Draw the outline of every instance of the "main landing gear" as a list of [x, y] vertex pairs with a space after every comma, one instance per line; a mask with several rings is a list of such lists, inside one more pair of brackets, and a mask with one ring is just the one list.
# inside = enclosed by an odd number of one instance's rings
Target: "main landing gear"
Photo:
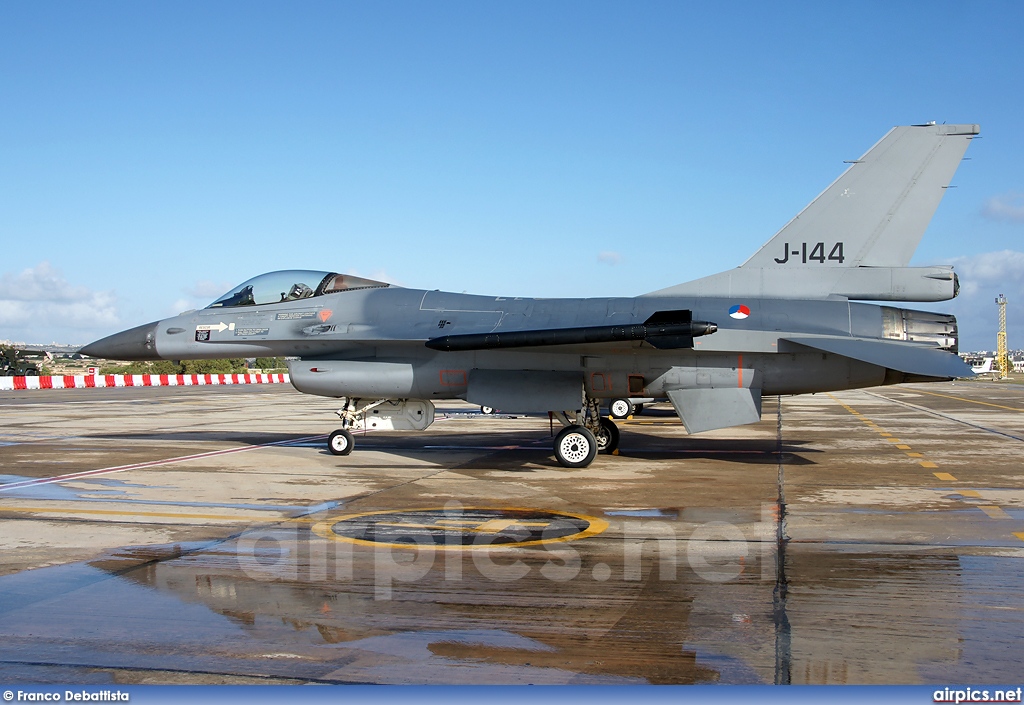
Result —
[[599, 401], [587, 398], [585, 409], [578, 412], [554, 412], [553, 416], [565, 427], [555, 436], [554, 447], [555, 457], [561, 466], [571, 468], [589, 467], [598, 453], [609, 454], [614, 452], [619, 444], [619, 432], [617, 427], [611, 420], [600, 416]]
[[590, 430], [583, 426], [574, 424], [566, 427], [556, 435], [554, 443], [554, 450], [556, 458], [562, 466], [570, 468], [578, 468], [590, 466], [598, 451], [598, 444], [595, 436]]
[[627, 399], [621, 398], [612, 401], [609, 405], [609, 412], [612, 417], [618, 419], [625, 419], [634, 413], [635, 406]]
[[609, 413], [612, 418], [619, 419], [625, 419], [631, 416], [640, 414], [643, 408], [643, 403], [635, 403], [627, 398], [620, 398], [612, 400], [609, 406]]
[[[343, 406], [337, 413], [341, 420], [341, 428], [334, 431], [328, 436], [327, 447], [331, 454], [341, 456], [350, 454], [355, 446], [352, 429], [375, 430], [425, 430], [434, 420], [434, 406], [429, 400], [402, 399], [374, 399], [342, 398]], [[552, 412], [554, 416], [564, 428], [555, 436], [554, 451], [558, 463], [567, 468], [589, 467], [598, 453], [613, 453], [619, 445], [619, 431], [614, 422], [601, 416], [599, 400], [586, 397], [581, 411]]]

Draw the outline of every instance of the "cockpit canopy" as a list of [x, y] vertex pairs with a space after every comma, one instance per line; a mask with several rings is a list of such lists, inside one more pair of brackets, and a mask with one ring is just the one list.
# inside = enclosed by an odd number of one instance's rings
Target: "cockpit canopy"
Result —
[[389, 287], [387, 283], [344, 274], [305, 270], [283, 270], [260, 275], [249, 280], [236, 287], [212, 303], [208, 308], [262, 305], [292, 301], [356, 289]]

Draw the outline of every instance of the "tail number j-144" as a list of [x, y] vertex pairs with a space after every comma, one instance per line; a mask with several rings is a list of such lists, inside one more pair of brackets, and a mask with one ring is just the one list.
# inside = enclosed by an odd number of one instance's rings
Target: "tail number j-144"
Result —
[[784, 252], [782, 258], [774, 258], [775, 263], [784, 264], [789, 262], [791, 256], [795, 259], [798, 255], [801, 259], [801, 263], [806, 264], [811, 261], [823, 264], [827, 261], [832, 261], [842, 264], [844, 259], [844, 242], [836, 242], [826, 257], [826, 243], [822, 242], [814, 243], [800, 242], [800, 249], [795, 245], [791, 248], [787, 241], [784, 245]]

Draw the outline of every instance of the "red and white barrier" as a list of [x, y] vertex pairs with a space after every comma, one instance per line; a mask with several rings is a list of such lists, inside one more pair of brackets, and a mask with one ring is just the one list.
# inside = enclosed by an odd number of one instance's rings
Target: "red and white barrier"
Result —
[[290, 379], [288, 373], [279, 374], [200, 374], [182, 375], [154, 374], [132, 375], [92, 375], [88, 376], [76, 375], [54, 376], [0, 376], [0, 390], [92, 388], [224, 385], [288, 383]]

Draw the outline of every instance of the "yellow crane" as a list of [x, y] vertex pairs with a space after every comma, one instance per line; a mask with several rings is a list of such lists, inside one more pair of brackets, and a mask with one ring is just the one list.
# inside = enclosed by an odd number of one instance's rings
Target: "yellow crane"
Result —
[[1007, 348], [1006, 327], [1006, 298], [1003, 294], [999, 294], [995, 301], [999, 307], [999, 327], [997, 335], [997, 353], [996, 362], [998, 366], [999, 373], [997, 379], [1008, 379], [1008, 371], [1009, 364]]

